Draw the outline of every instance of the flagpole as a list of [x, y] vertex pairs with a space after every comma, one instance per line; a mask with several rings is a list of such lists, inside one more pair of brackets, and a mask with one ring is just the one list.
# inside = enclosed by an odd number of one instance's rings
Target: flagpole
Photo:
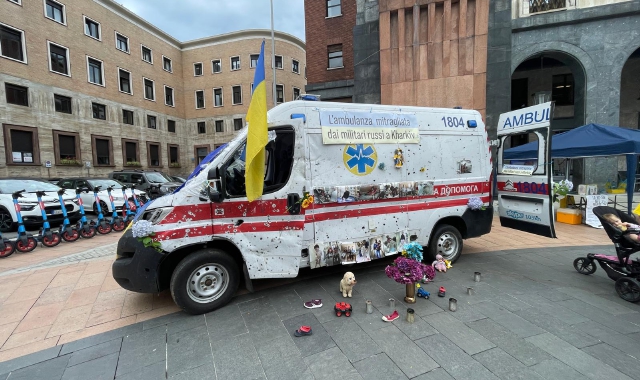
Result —
[[273, 76], [272, 91], [274, 108], [277, 104], [276, 93], [276, 78], [275, 55], [275, 49], [274, 26], [274, 21], [273, 4], [273, 0], [270, 1], [271, 7], [271, 40], [272, 60]]

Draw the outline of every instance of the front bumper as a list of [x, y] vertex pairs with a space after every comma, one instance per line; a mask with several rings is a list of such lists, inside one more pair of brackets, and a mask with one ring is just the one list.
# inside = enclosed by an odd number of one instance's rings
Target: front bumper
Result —
[[159, 275], [160, 264], [165, 255], [150, 247], [145, 247], [142, 242], [132, 236], [132, 231], [128, 229], [121, 237], [118, 243], [117, 252], [117, 257], [112, 266], [112, 273], [115, 280], [123, 289], [141, 293], [156, 293], [160, 291], [158, 273]]
[[[27, 226], [41, 226], [43, 223], [43, 219], [41, 213], [30, 215], [25, 215], [23, 212], [22, 216], [24, 225]], [[65, 217], [61, 214], [56, 214], [54, 215], [47, 215], [47, 221], [52, 224], [62, 223]], [[78, 212], [69, 212], [67, 217], [71, 220], [76, 220], [80, 216]]]

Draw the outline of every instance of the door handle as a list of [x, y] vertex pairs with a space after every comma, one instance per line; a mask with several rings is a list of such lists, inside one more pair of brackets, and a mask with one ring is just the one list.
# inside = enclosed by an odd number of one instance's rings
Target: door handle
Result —
[[300, 198], [299, 194], [295, 193], [291, 193], [287, 195], [287, 209], [290, 214], [295, 215], [299, 214], [301, 210]]

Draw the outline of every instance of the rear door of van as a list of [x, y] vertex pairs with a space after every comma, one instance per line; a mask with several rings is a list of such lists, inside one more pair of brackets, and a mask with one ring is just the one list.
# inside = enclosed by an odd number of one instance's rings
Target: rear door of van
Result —
[[497, 129], [499, 144], [497, 152], [497, 184], [500, 221], [502, 226], [553, 238], [556, 237], [553, 214], [552, 188], [551, 143], [550, 122], [553, 111], [553, 103], [549, 102], [501, 114]]

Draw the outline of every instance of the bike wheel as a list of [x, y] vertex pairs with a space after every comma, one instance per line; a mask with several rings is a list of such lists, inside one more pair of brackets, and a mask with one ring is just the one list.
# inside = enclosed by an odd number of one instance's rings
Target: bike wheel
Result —
[[110, 233], [112, 230], [112, 226], [108, 223], [105, 222], [104, 224], [98, 224], [97, 229], [96, 227], [97, 232], [104, 235]]
[[573, 265], [577, 272], [581, 274], [588, 275], [593, 274], [596, 270], [597, 269], [594, 261], [587, 258], [582, 257], [574, 260]]
[[13, 242], [9, 241], [5, 241], [4, 243], [4, 247], [0, 253], [0, 258], [4, 258], [8, 257], [12, 254], [13, 254], [15, 250], [15, 246]]
[[80, 229], [80, 233], [81, 237], [88, 239], [94, 237], [96, 234], [96, 229], [92, 226], [87, 226], [85, 229], [84, 227]]
[[67, 228], [69, 229], [65, 229], [64, 233], [62, 235], [62, 239], [66, 241], [67, 242], [73, 242], [79, 239], [80, 235], [77, 230], [72, 228]]
[[47, 247], [54, 247], [58, 245], [61, 241], [60, 235], [57, 233], [52, 233], [51, 236], [43, 236], [42, 241], [43, 245]]
[[113, 224], [112, 227], [114, 231], [119, 232], [123, 231], [126, 227], [126, 226], [125, 222], [121, 219], [117, 219]]
[[15, 244], [16, 248], [19, 252], [25, 253], [33, 251], [37, 246], [37, 242], [35, 238], [31, 237], [29, 237], [26, 242], [22, 241], [19, 237]]

